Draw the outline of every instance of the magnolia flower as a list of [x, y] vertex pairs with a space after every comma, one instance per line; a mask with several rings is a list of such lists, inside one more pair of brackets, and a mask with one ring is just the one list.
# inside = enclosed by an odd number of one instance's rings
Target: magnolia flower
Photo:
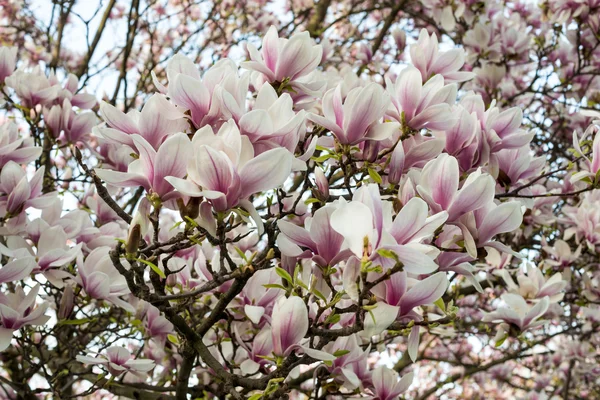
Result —
[[91, 365], [104, 365], [113, 376], [118, 377], [127, 372], [132, 374], [142, 379], [147, 378], [147, 373], [155, 367], [155, 361], [143, 359], [133, 359], [131, 353], [125, 348], [118, 346], [112, 346], [106, 349], [105, 354], [100, 354], [96, 357], [88, 356], [77, 356], [76, 358], [78, 362]]
[[233, 62], [227, 59], [218, 61], [201, 76], [199, 70], [189, 58], [181, 54], [176, 54], [168, 63], [166, 69], [167, 78], [169, 83], [168, 89], [160, 84], [153, 73], [154, 82], [161, 92], [168, 95], [172, 102], [181, 108], [189, 111], [189, 117], [194, 126], [199, 127], [214, 123], [221, 118], [228, 112], [232, 112], [236, 115], [240, 114], [239, 105], [245, 102], [248, 89], [248, 75], [238, 77], [237, 68]]
[[344, 237], [344, 248], [349, 248], [360, 260], [365, 256], [385, 267], [392, 267], [396, 262], [392, 259], [381, 257], [377, 250], [382, 249], [392, 251], [408, 272], [418, 274], [434, 272], [438, 267], [432, 259], [440, 252], [431, 246], [418, 243], [430, 235], [444, 222], [446, 217], [445, 213], [430, 219], [426, 218], [427, 212], [423, 213], [424, 203], [413, 202], [405, 212], [397, 216], [391, 224], [391, 208], [383, 206], [377, 184], [360, 187], [355, 193], [352, 201], [348, 203], [343, 199], [338, 200], [337, 209], [331, 214], [330, 223], [333, 229]]
[[[246, 350], [248, 358], [241, 362], [240, 369], [244, 374], [249, 375], [255, 374], [259, 369], [261, 365], [269, 364], [266, 358], [272, 355], [273, 349], [273, 344], [270, 330], [265, 327], [259, 333], [255, 335], [251, 346], [248, 346], [245, 341], [239, 340], [240, 345]], [[236, 332], [236, 337], [241, 338], [240, 332]]]
[[283, 297], [274, 305], [271, 317], [271, 337], [273, 345], [273, 354], [279, 357], [287, 356], [294, 351], [298, 350], [305, 353], [309, 356], [321, 360], [334, 360], [335, 357], [325, 352], [312, 349], [309, 347], [301, 345], [304, 337], [308, 331], [309, 326], [308, 313], [307, 308], [302, 298], [296, 296], [292, 296], [288, 298]]
[[528, 305], [524, 298], [518, 294], [508, 293], [502, 294], [502, 299], [507, 307], [500, 307], [495, 311], [485, 314], [482, 320], [486, 322], [505, 322], [516, 327], [521, 331], [525, 331], [543, 325], [546, 321], [537, 321], [548, 309], [550, 302], [548, 297], [544, 297], [538, 302], [533, 305]]
[[31, 256], [19, 256], [18, 258], [11, 261], [0, 267], [0, 283], [13, 282], [21, 280], [30, 275], [33, 270], [37, 267], [37, 264], [35, 258]]
[[[62, 287], [60, 281], [67, 276], [65, 272], [60, 271], [53, 269], [64, 266], [74, 260], [80, 252], [82, 245], [81, 243], [72, 247], [67, 244], [68, 239], [64, 229], [60, 226], [48, 226], [41, 231], [36, 241], [36, 248], [35, 255], [37, 262], [37, 266], [34, 272], [40, 272], [44, 273], [45, 277], [53, 282], [57, 286]], [[25, 249], [29, 250], [30, 255], [35, 254], [26, 242], [22, 242], [21, 246]]]
[[27, 164], [39, 157], [42, 151], [42, 147], [34, 147], [32, 138], [24, 138], [20, 137], [17, 125], [11, 121], [0, 125], [0, 169], [10, 161], [13, 161], [17, 164]]
[[46, 76], [42, 72], [38, 65], [30, 72], [26, 72], [21, 69], [18, 70], [5, 79], [6, 85], [14, 89], [16, 93], [21, 100], [23, 106], [32, 108], [38, 105], [47, 105], [57, 97], [60, 89], [59, 84], [52, 84]]
[[168, 334], [173, 333], [174, 329], [173, 324], [163, 317], [158, 309], [152, 305], [148, 304], [146, 313], [144, 321], [144, 325], [146, 333], [151, 337], [158, 340], [159, 342], [164, 344]]
[[429, 35], [426, 29], [421, 29], [419, 36], [418, 41], [410, 47], [410, 52], [412, 64], [420, 71], [423, 83], [428, 81], [432, 76], [437, 74], [442, 75], [446, 83], [457, 82], [463, 82], [472, 79], [476, 75], [471, 72], [460, 72], [459, 70], [463, 67], [465, 60], [465, 51], [462, 49], [453, 49], [443, 52], [438, 51], [439, 44], [436, 33]]
[[143, 186], [148, 192], [157, 194], [163, 202], [177, 196], [167, 177], [183, 178], [186, 173], [186, 166], [192, 150], [186, 134], [182, 133], [177, 133], [162, 143], [157, 151], [141, 136], [134, 133], [131, 137], [139, 153], [139, 159], [130, 163], [127, 172], [122, 172], [95, 168], [97, 175], [111, 185], [119, 187], [132, 187]]
[[48, 200], [55, 196], [55, 193], [42, 194], [42, 188], [44, 172], [44, 167], [39, 168], [30, 180], [28, 180], [26, 171], [13, 161], [10, 161], [4, 165], [0, 173], [0, 215], [5, 215], [14, 216], [31, 207], [40, 209], [45, 208], [48, 204]]
[[571, 246], [563, 240], [558, 239], [554, 243], [552, 247], [547, 245], [543, 247], [544, 252], [553, 258], [546, 258], [542, 264], [557, 268], [564, 268], [568, 267], [580, 257], [582, 250], [582, 245], [578, 246], [575, 251], [572, 251]]
[[340, 143], [354, 145], [369, 140], [379, 141], [389, 138], [400, 126], [396, 123], [388, 122], [380, 123], [390, 103], [389, 96], [379, 84], [372, 83], [364, 87], [358, 87], [350, 90], [343, 101], [342, 96], [342, 88], [341, 84], [325, 93], [322, 103], [323, 116], [310, 113], [307, 118], [327, 129], [333, 133]]
[[451, 105], [456, 101], [457, 88], [455, 84], [444, 85], [444, 78], [440, 75], [436, 75], [422, 85], [421, 74], [415, 67], [409, 66], [400, 73], [394, 84], [386, 77], [386, 87], [391, 97], [392, 106], [388, 109], [387, 113], [391, 118], [416, 130], [424, 128], [439, 130], [450, 129], [456, 122], [457, 118], [452, 112]]
[[[432, 304], [444, 294], [449, 284], [448, 278], [444, 272], [437, 273], [421, 281], [417, 281], [407, 290], [410, 281], [405, 271], [400, 271], [390, 276], [390, 278], [373, 288], [372, 292], [383, 301], [377, 302], [377, 307], [368, 314], [365, 318], [363, 335], [369, 337], [379, 334], [391, 325], [396, 320], [413, 320], [420, 321], [424, 318], [413, 309], [426, 304]], [[417, 356], [419, 341], [419, 326], [415, 325], [412, 328], [408, 338], [408, 352], [411, 359], [415, 361]]]
[[264, 285], [277, 283], [281, 280], [274, 269], [258, 270], [249, 280], [242, 291], [244, 306], [244, 311], [247, 317], [255, 324], [259, 324], [266, 311], [270, 309], [275, 300], [281, 295], [280, 289], [264, 287]]
[[528, 300], [536, 301], [548, 297], [549, 303], [556, 303], [564, 297], [564, 289], [567, 285], [567, 282], [563, 280], [561, 273], [557, 273], [546, 279], [539, 268], [535, 268], [531, 265], [527, 265], [526, 274], [521, 271], [517, 276], [517, 283], [515, 283], [507, 269], [498, 270], [498, 272], [505, 282], [509, 292], [517, 294]]
[[502, 111], [495, 105], [495, 101], [491, 101], [493, 102], [480, 120], [483, 124], [483, 129], [492, 152], [504, 149], [509, 149], [520, 148], [528, 145], [533, 137], [534, 133], [525, 131], [519, 128], [521, 127], [523, 115], [521, 108], [517, 107], [510, 108]]
[[[474, 213], [475, 218], [467, 222], [466, 227], [470, 230], [472, 238], [476, 239], [476, 246], [481, 248], [485, 246], [494, 247], [501, 251], [510, 252], [509, 247], [497, 241], [492, 241], [493, 237], [501, 233], [511, 232], [516, 230], [521, 225], [523, 218], [522, 205], [516, 201], [510, 201], [504, 203], [498, 204], [491, 202], [476, 210]], [[473, 255], [475, 253], [472, 239], [468, 235], [465, 239], [465, 243], [467, 250], [471, 250]], [[465, 234], [464, 225], [460, 225]], [[475, 222], [476, 228], [470, 223]]]
[[184, 114], [166, 99], [163, 95], [155, 94], [147, 101], [141, 111], [132, 110], [126, 114], [119, 110], [115, 107], [105, 102], [100, 105], [100, 109], [102, 116], [108, 127], [99, 127], [95, 128], [95, 133], [115, 143], [127, 145], [133, 148], [136, 144], [132, 135], [137, 134], [147, 141], [156, 151], [166, 137], [185, 130], [187, 126], [187, 121], [183, 118]]
[[275, 304], [271, 318], [271, 335], [273, 346], [273, 353], [278, 356], [286, 356], [296, 349], [308, 331], [309, 326], [308, 313], [306, 306], [301, 298], [296, 296], [292, 296], [288, 298], [283, 298]]
[[332, 343], [327, 344], [323, 349], [328, 353], [333, 354], [341, 352], [345, 352], [345, 354], [338, 356], [327, 368], [331, 374], [344, 383], [344, 387], [351, 390], [361, 386], [365, 380], [366, 376], [358, 376], [356, 372], [360, 368], [359, 364], [366, 364], [369, 354], [370, 346], [365, 351], [360, 345], [360, 341], [358, 335], [354, 334], [349, 336], [339, 337]]
[[481, 129], [476, 113], [471, 113], [461, 105], [457, 105], [453, 107], [453, 114], [458, 117], [458, 122], [451, 127], [442, 131], [438, 131], [434, 132], [436, 137], [444, 139], [444, 148], [447, 153], [457, 158], [462, 171], [469, 171], [472, 167], [477, 157], [480, 145]]
[[[570, 181], [574, 183], [584, 178], [589, 177], [593, 182], [600, 168], [600, 134], [596, 133], [592, 145], [592, 157], [591, 161], [581, 148], [580, 144], [580, 140], [578, 137], [577, 132], [573, 132], [573, 147], [577, 152], [579, 156], [583, 157], [584, 164], [586, 169], [582, 171], [575, 173]], [[583, 134], [582, 138], [586, 136], [593, 129], [593, 125]]]
[[269, 82], [282, 82], [287, 81], [292, 82], [314, 71], [321, 61], [323, 51], [321, 45], [315, 45], [308, 32], [303, 32], [298, 34], [294, 34], [290, 39], [283, 38], [279, 38], [275, 26], [271, 26], [263, 39], [262, 46], [260, 53], [253, 44], [248, 43], [247, 48], [250, 60], [242, 63], [242, 67], [260, 72], [266, 77]]
[[383, 366], [380, 366], [374, 370], [372, 374], [373, 392], [375, 396], [372, 400], [393, 400], [398, 399], [398, 396], [406, 391], [412, 383], [414, 376], [412, 372], [405, 375], [398, 381], [399, 376], [398, 373], [391, 369]]
[[333, 266], [342, 261], [346, 260], [353, 253], [343, 247], [344, 236], [332, 228], [331, 223], [331, 217], [337, 208], [333, 205], [329, 204], [317, 210], [312, 218], [307, 218], [304, 223], [305, 228], [300, 227], [290, 222], [284, 220], [280, 220], [276, 223], [281, 231], [277, 238], [277, 244], [282, 254], [289, 257], [310, 258], [316, 263], [321, 266]]
[[70, 104], [81, 109], [91, 109], [97, 104], [97, 100], [95, 96], [91, 94], [80, 92], [79, 84], [79, 80], [76, 75], [69, 73], [67, 79], [64, 84], [64, 89], [59, 92], [58, 96], [58, 100], [64, 101], [65, 100], [69, 100]]
[[577, 206], [566, 206], [562, 209], [569, 226], [564, 232], [563, 240], [567, 241], [573, 237], [575, 237], [576, 242], [581, 244], [589, 249], [594, 253], [596, 246], [600, 244], [600, 210], [598, 207], [600, 200], [600, 190], [593, 190], [582, 195], [583, 199]]
[[445, 209], [448, 213], [448, 221], [454, 221], [464, 214], [478, 209], [492, 202], [495, 194], [495, 181], [490, 175], [482, 173], [479, 170], [470, 174], [459, 191], [459, 169], [457, 159], [444, 153], [435, 159], [428, 162], [422, 170], [417, 190], [421, 196], [436, 213]]
[[44, 325], [51, 317], [43, 315], [48, 307], [48, 303], [44, 303], [35, 308], [35, 304], [40, 285], [33, 287], [26, 296], [21, 286], [17, 286], [14, 293], [0, 293], [0, 351], [4, 351], [10, 344], [12, 338], [13, 332], [19, 330], [24, 326], [33, 325]]
[[82, 255], [77, 258], [78, 274], [74, 279], [84, 290], [88, 296], [100, 300], [105, 300], [133, 313], [135, 309], [131, 304], [119, 298], [130, 293], [126, 280], [116, 269], [113, 264], [108, 253], [110, 249], [107, 247], [101, 247], [93, 250], [84, 261]]
[[[166, 178], [178, 191], [187, 196], [194, 197], [203, 197], [210, 201], [215, 211], [224, 211], [232, 208], [241, 205], [250, 212], [255, 212], [254, 207], [247, 199], [250, 195], [275, 188], [282, 184], [287, 178], [291, 172], [293, 155], [285, 149], [279, 148], [269, 150], [255, 157], [253, 148], [248, 139], [243, 139], [234, 121], [230, 121], [222, 125], [216, 136], [209, 125], [196, 132], [192, 140], [193, 156], [187, 167], [187, 180], [173, 175]], [[255, 214], [255, 220], [261, 220]]]
[[539, 176], [541, 171], [544, 167], [546, 161], [544, 156], [533, 157], [529, 145], [516, 149], [505, 149], [492, 153], [490, 161], [490, 167], [499, 182], [505, 186], [514, 185], [532, 178]]
[[254, 145], [255, 153], [259, 154], [273, 148], [283, 147], [292, 153], [295, 151], [298, 142], [305, 132], [305, 113], [302, 109], [297, 113], [293, 112], [294, 103], [289, 94], [283, 93], [279, 98], [271, 85], [267, 84], [263, 85], [259, 91], [252, 110], [242, 115], [238, 122], [241, 134], [247, 136]]
[[47, 126], [49, 126], [54, 137], [61, 135], [62, 140], [69, 143], [76, 143], [80, 141], [85, 141], [88, 135], [92, 132], [92, 128], [96, 125], [97, 121], [95, 114], [93, 112], [75, 113], [72, 108], [71, 102], [67, 99], [65, 99], [62, 106], [54, 105], [50, 110], [44, 109], [44, 120]]
[[12, 74], [15, 69], [16, 65], [16, 60], [18, 48], [16, 47], [10, 47], [0, 46], [0, 83], [3, 83], [5, 79]]

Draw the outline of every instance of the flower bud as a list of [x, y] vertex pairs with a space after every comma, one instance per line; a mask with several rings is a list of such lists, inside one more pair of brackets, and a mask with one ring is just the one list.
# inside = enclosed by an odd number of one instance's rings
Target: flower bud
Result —
[[315, 174], [315, 180], [318, 191], [317, 196], [319, 200], [326, 201], [329, 196], [329, 183], [325, 174], [321, 168], [317, 167], [314, 172]]
[[126, 253], [128, 257], [134, 256], [137, 252], [141, 238], [141, 228], [139, 224], [137, 224], [132, 226], [129, 232], [128, 239], [126, 245]]
[[74, 304], [74, 296], [73, 287], [69, 285], [66, 285], [61, 299], [59, 309], [57, 315], [58, 319], [61, 320], [68, 319], [73, 310]]
[[398, 52], [403, 52], [406, 45], [406, 33], [401, 29], [394, 29], [396, 30], [392, 31], [392, 36], [397, 47]]
[[404, 168], [405, 155], [403, 146], [401, 142], [399, 142], [392, 153], [390, 162], [389, 167], [388, 181], [392, 184], [398, 184], [401, 178]]

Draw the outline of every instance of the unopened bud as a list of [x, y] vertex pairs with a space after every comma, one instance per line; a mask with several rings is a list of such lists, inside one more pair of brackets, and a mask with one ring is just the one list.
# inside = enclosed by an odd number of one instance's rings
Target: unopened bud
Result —
[[128, 257], [135, 255], [137, 252], [141, 238], [141, 226], [138, 224], [133, 225], [129, 232], [128, 239], [126, 245], [126, 253]]
[[74, 294], [72, 286], [66, 285], [60, 303], [59, 309], [57, 315], [58, 319], [61, 320], [68, 319], [73, 310], [74, 304]]
[[388, 181], [393, 184], [398, 184], [402, 176], [404, 168], [405, 158], [405, 154], [403, 146], [401, 142], [399, 142], [392, 153], [390, 162], [389, 166], [389, 170]]
[[401, 29], [394, 29], [396, 30], [392, 31], [392, 36], [399, 52], [403, 52], [406, 45], [406, 33]]
[[318, 189], [318, 196], [319, 200], [326, 201], [329, 196], [329, 183], [325, 174], [321, 168], [317, 167], [314, 172], [315, 176], [316, 185]]
[[192, 219], [196, 219], [199, 215], [200, 211], [200, 205], [203, 199], [196, 197], [192, 198], [190, 198], [186, 208], [187, 216]]
[[380, 146], [378, 141], [370, 140], [365, 142], [364, 141], [364, 146], [362, 152], [362, 159], [369, 162], [374, 163], [377, 159], [378, 154]]

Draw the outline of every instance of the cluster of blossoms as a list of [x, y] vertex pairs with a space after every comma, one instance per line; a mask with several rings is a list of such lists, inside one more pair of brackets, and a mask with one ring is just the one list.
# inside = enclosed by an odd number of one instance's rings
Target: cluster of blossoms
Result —
[[[245, 43], [243, 62], [224, 57], [206, 67], [180, 52], [146, 74], [145, 100], [109, 98], [100, 101], [82, 89], [84, 73], [58, 73], [55, 54], [35, 57], [25, 46], [0, 48], [0, 84], [3, 113], [0, 117], [0, 355], [0, 385], [8, 397], [116, 395], [131, 398], [277, 398], [309, 399], [350, 397], [391, 400], [403, 395], [424, 399], [444, 393], [470, 395], [479, 390], [493, 397], [509, 383], [511, 396], [532, 399], [571, 390], [582, 398], [593, 398], [597, 389], [583, 378], [599, 379], [600, 275], [596, 269], [600, 243], [600, 120], [596, 111], [569, 113], [574, 104], [594, 109], [596, 62], [572, 64], [582, 46], [600, 57], [590, 30], [600, 25], [593, 13], [600, 5], [551, 4], [544, 8], [552, 24], [580, 23], [588, 29], [581, 37], [555, 32], [536, 36], [527, 26], [540, 27], [540, 15], [518, 6], [506, 17], [500, 4], [484, 3], [481, 10], [468, 2], [449, 3], [427, 0], [406, 7], [438, 24], [441, 30], [420, 28], [409, 46], [405, 31], [396, 27], [388, 44], [383, 38], [400, 9], [369, 17], [387, 25], [379, 42], [347, 52], [359, 68], [336, 60], [344, 47], [333, 40], [349, 26], [319, 40], [312, 16], [305, 30], [286, 37], [273, 19], [252, 20], [252, 27], [265, 31], [261, 42]], [[554, 60], [562, 66], [557, 74], [575, 94], [545, 93], [537, 79]], [[535, 40], [539, 65], [535, 78], [524, 72]], [[553, 145], [544, 117], [561, 114]], [[126, 83], [128, 55], [118, 67]], [[334, 15], [346, 13], [347, 3], [336, 3]], [[294, 1], [290, 13], [310, 8]], [[552, 108], [543, 101], [548, 96], [561, 104]], [[447, 48], [450, 38], [463, 47]]]

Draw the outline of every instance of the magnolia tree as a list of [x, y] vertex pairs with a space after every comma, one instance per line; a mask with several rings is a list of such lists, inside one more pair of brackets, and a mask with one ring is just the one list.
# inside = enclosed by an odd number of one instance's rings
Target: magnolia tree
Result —
[[600, 3], [596, 0], [529, 2], [413, 0], [391, 1], [250, 1], [132, 0], [31, 2], [4, 0], [0, 12], [0, 105], [0, 399], [130, 398], [135, 399], [468, 399], [600, 399], [600, 107]]

